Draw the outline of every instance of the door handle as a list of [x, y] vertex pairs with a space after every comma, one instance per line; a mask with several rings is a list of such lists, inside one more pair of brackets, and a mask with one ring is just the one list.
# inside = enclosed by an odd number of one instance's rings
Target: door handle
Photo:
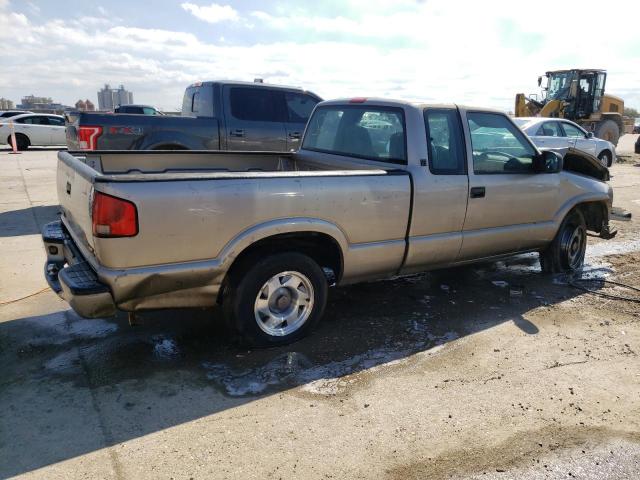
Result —
[[470, 190], [470, 198], [484, 198], [485, 196], [486, 190], [485, 192], [485, 187], [472, 187]]
[[237, 137], [244, 137], [245, 135], [245, 131], [242, 129], [235, 129], [230, 132], [230, 136]]
[[299, 132], [291, 132], [288, 134], [289, 138], [299, 140], [301, 137], [301, 133]]

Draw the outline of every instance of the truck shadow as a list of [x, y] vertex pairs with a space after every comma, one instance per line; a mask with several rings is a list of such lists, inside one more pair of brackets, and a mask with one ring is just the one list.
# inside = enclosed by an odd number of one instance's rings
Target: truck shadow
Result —
[[9, 237], [36, 234], [40, 233], [40, 229], [39, 225], [43, 225], [49, 222], [59, 219], [60, 206], [56, 205], [49, 205], [45, 206], [34, 206], [27, 208], [3, 212], [0, 212], [0, 237]]
[[[580, 293], [550, 277], [540, 274], [536, 256], [525, 256], [508, 263], [445, 271], [333, 289], [324, 320], [313, 335], [289, 346], [253, 351], [235, 347], [221, 331], [216, 311], [176, 311], [143, 314], [142, 325], [131, 328], [123, 315], [113, 320], [84, 320], [69, 310], [0, 322], [0, 361], [4, 368], [0, 388], [0, 478], [17, 475], [231, 409], [277, 393], [298, 396], [301, 407], [330, 397], [349, 396], [355, 389], [366, 388], [366, 376], [378, 368], [391, 368], [417, 354], [446, 356], [448, 344], [462, 342], [464, 337], [510, 321], [527, 335], [537, 335], [539, 327], [523, 317], [533, 309], [568, 299]], [[50, 305], [55, 297], [47, 292], [39, 301]]]

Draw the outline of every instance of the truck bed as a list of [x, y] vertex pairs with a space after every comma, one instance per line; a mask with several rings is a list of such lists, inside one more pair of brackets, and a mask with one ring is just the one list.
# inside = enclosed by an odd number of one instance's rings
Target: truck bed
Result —
[[128, 181], [144, 178], [148, 180], [166, 178], [157, 175], [172, 174], [171, 178], [179, 178], [175, 175], [180, 173], [183, 178], [229, 178], [271, 176], [314, 176], [331, 174], [372, 175], [386, 174], [388, 170], [377, 168], [364, 163], [325, 160], [321, 162], [316, 159], [312, 160], [296, 153], [276, 152], [237, 152], [215, 151], [138, 151], [134, 153], [126, 151], [77, 151], [61, 152], [59, 158], [68, 163], [74, 163], [72, 157], [85, 164], [104, 176], [109, 176], [109, 180]]
[[[89, 262], [104, 269], [138, 269], [154, 265], [190, 262], [221, 262], [233, 257], [235, 246], [246, 238], [258, 239], [265, 232], [310, 231], [340, 237], [345, 253], [345, 273], [358, 278], [393, 272], [400, 268], [405, 251], [412, 190], [408, 171], [376, 168], [369, 165], [328, 159], [312, 159], [293, 153], [261, 152], [97, 152], [59, 152], [58, 191], [63, 213], [62, 221]], [[126, 238], [100, 238], [93, 236], [90, 207], [94, 190], [133, 202], [137, 207], [139, 234]]]
[[106, 150], [117, 150], [162, 149], [165, 144], [180, 145], [184, 148], [193, 149], [207, 149], [214, 150], [220, 148], [219, 127], [217, 118], [201, 117], [171, 116], [159, 116], [128, 114], [120, 114], [93, 112], [71, 112], [66, 114], [67, 120], [66, 132], [67, 144], [70, 150], [81, 149], [78, 137], [78, 129], [82, 126], [100, 126], [103, 130], [96, 140], [98, 148]]

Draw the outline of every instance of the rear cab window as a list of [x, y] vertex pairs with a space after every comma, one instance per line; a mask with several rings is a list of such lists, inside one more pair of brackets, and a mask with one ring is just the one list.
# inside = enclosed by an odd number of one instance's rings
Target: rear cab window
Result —
[[407, 165], [405, 123], [404, 112], [401, 108], [361, 105], [327, 105], [316, 109], [308, 124], [302, 147], [307, 150], [377, 161]]
[[424, 109], [425, 128], [427, 135], [427, 143], [429, 158], [429, 169], [433, 175], [466, 175], [466, 156], [461, 121], [457, 110], [449, 108], [443, 109]]

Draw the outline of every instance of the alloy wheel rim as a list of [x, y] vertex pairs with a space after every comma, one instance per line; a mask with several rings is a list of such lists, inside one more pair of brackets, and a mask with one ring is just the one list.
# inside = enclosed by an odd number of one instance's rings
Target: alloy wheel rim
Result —
[[314, 292], [312, 283], [303, 273], [292, 271], [285, 271], [272, 276], [267, 280], [258, 292], [254, 305], [254, 315], [259, 328], [270, 336], [284, 336], [289, 335], [300, 329], [307, 321], [312, 311], [314, 303]]

